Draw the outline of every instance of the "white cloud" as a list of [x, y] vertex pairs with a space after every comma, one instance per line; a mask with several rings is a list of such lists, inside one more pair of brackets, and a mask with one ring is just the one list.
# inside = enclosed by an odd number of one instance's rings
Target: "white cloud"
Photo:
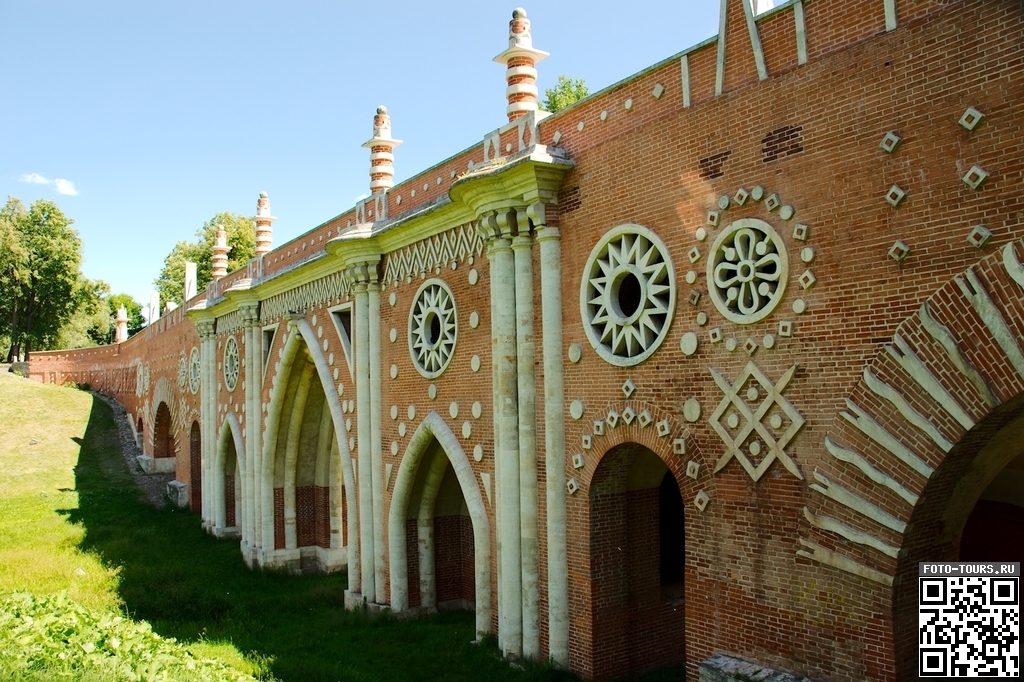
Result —
[[78, 192], [73, 182], [69, 180], [61, 178], [56, 178], [54, 182], [57, 192], [62, 195], [76, 196]]
[[77, 196], [79, 192], [72, 181], [62, 178], [57, 178], [52, 180], [38, 173], [26, 173], [19, 177], [18, 181], [24, 183], [48, 185], [54, 185], [58, 194], [70, 196]]

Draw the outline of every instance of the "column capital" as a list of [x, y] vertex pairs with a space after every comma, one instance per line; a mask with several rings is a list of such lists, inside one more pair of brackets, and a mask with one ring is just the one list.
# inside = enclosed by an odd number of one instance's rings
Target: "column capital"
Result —
[[196, 324], [197, 332], [202, 340], [208, 340], [214, 338], [216, 334], [216, 325], [215, 320], [209, 319], [211, 320], [205, 320], [197, 321]]
[[344, 276], [355, 291], [365, 291], [367, 286], [371, 284], [377, 284], [379, 281], [379, 261], [360, 261], [347, 266], [344, 271]]
[[529, 250], [532, 246], [533, 240], [529, 234], [530, 233], [525, 234], [519, 233], [511, 239], [511, 247], [514, 251], [522, 249]]
[[253, 302], [251, 303], [247, 303], [239, 307], [239, 313], [244, 327], [251, 328], [259, 325], [258, 307], [258, 303]]
[[559, 227], [544, 225], [540, 225], [535, 228], [537, 242], [543, 242], [553, 240], [560, 240], [561, 234]]

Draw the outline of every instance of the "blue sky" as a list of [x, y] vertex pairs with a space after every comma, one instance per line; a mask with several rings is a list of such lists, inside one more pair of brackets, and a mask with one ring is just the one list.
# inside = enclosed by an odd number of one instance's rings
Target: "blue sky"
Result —
[[[380, 103], [389, 107], [395, 137], [405, 141], [396, 151], [396, 182], [481, 141], [485, 133], [505, 123], [504, 68], [490, 60], [505, 48], [513, 2], [242, 2], [231, 0], [130, 1], [0, 0], [0, 81], [5, 85], [0, 115], [0, 200], [15, 195], [27, 205], [39, 198], [53, 199], [74, 221], [83, 243], [85, 273], [146, 304], [166, 254], [220, 210], [253, 215], [259, 191], [268, 191], [276, 217], [274, 243], [282, 243], [349, 209], [368, 189], [368, 151], [359, 146], [371, 136], [373, 112]], [[717, 32], [719, 0], [547, 2], [526, 3], [535, 46], [552, 54], [539, 65], [541, 93], [563, 74], [584, 78], [594, 93]]]

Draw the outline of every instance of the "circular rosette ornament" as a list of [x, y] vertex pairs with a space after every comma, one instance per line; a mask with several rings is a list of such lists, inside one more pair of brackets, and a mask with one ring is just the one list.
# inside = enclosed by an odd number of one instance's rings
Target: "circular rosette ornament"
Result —
[[640, 225], [626, 224], [612, 229], [598, 242], [588, 259], [581, 288], [581, 314], [588, 339], [598, 354], [609, 363], [619, 366], [631, 366], [641, 363], [654, 353], [667, 335], [675, 306], [675, 279], [673, 267], [664, 243], [650, 230]]
[[232, 391], [236, 388], [239, 377], [240, 367], [240, 358], [238, 345], [234, 336], [230, 336], [225, 343], [223, 366], [225, 385], [228, 391]]
[[745, 218], [733, 222], [720, 233], [711, 250], [707, 266], [707, 280], [710, 296], [717, 310], [727, 319], [740, 324], [749, 324], [762, 320], [774, 310], [784, 295], [789, 268], [787, 252], [781, 239], [769, 223], [753, 218]]
[[201, 378], [201, 362], [199, 348], [193, 347], [191, 351], [189, 363], [189, 389], [192, 394], [196, 394], [200, 390]]
[[409, 317], [409, 345], [413, 363], [419, 373], [426, 378], [432, 379], [441, 375], [451, 362], [457, 339], [457, 317], [453, 294], [447, 285], [440, 279], [432, 279], [425, 282], [417, 292]]

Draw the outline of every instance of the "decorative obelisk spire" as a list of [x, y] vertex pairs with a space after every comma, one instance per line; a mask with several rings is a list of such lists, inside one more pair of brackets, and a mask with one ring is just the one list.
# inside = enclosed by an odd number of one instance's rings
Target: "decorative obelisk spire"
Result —
[[370, 149], [370, 190], [372, 194], [386, 191], [394, 186], [394, 155], [393, 150], [403, 142], [391, 137], [391, 121], [385, 106], [379, 106], [374, 117], [373, 137], [361, 146]]
[[267, 192], [261, 191], [257, 203], [257, 213], [254, 220], [256, 225], [255, 242], [255, 256], [259, 257], [269, 253], [272, 247], [272, 224], [277, 218], [270, 215], [270, 204]]
[[116, 325], [115, 336], [115, 343], [121, 343], [127, 340], [128, 336], [128, 317], [126, 309], [124, 305], [122, 305], [118, 308], [115, 320]]
[[212, 267], [212, 275], [214, 280], [219, 280], [227, 275], [227, 254], [229, 250], [227, 243], [225, 228], [218, 224], [216, 238], [213, 248]]
[[509, 48], [494, 58], [494, 62], [506, 64], [506, 75], [507, 83], [506, 94], [508, 102], [507, 113], [510, 122], [537, 109], [538, 90], [536, 85], [537, 77], [536, 64], [550, 54], [534, 48], [532, 44], [531, 26], [525, 10], [517, 7], [512, 14], [512, 19], [509, 23]]

